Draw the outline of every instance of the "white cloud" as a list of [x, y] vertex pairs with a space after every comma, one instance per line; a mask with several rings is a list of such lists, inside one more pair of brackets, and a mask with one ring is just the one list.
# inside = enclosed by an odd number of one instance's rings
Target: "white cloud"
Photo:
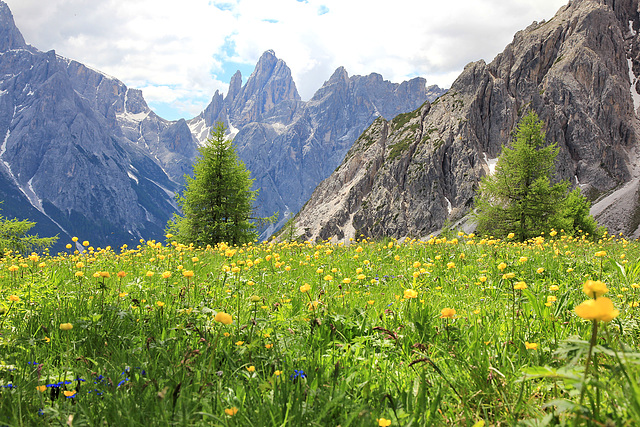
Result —
[[132, 87], [142, 88], [148, 103], [172, 103], [190, 118], [203, 110], [216, 89], [226, 91], [229, 78], [238, 66], [252, 67], [265, 50], [273, 49], [289, 66], [303, 99], [309, 99], [338, 66], [344, 66], [350, 74], [380, 73], [387, 79], [398, 82], [419, 75], [427, 78], [428, 83], [448, 87], [468, 62], [483, 59], [489, 61], [510, 42], [515, 32], [526, 27], [534, 20], [550, 19], [566, 0], [463, 0], [455, 2], [428, 0], [399, 0], [393, 3], [381, 0], [223, 0], [127, 0], [105, 0], [99, 3], [79, 0], [6, 0], [26, 41], [41, 50], [55, 49], [59, 54], [80, 61], [116, 77]]

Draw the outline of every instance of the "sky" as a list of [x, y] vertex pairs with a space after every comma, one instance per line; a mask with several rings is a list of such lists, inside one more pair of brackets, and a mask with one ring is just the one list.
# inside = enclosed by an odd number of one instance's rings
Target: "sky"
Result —
[[230, 78], [239, 69], [245, 83], [263, 52], [270, 49], [288, 65], [302, 99], [309, 100], [339, 66], [344, 66], [350, 75], [365, 75], [375, 72], [395, 83], [419, 76], [426, 78], [428, 84], [448, 88], [468, 63], [482, 59], [489, 63], [512, 40], [515, 33], [536, 21], [549, 20], [568, 0], [394, 0], [117, 0], [3, 0], [8, 4], [27, 43], [43, 51], [55, 50], [57, 54], [75, 60], [119, 79], [129, 87], [141, 89], [148, 104], [160, 116], [170, 120], [194, 117], [207, 107], [216, 89], [226, 95]]

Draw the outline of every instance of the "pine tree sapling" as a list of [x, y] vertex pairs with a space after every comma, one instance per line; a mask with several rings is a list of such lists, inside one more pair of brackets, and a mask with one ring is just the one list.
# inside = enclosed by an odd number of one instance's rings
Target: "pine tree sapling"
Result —
[[570, 232], [579, 229], [595, 229], [595, 221], [589, 214], [589, 202], [576, 190], [568, 194], [569, 183], [565, 181], [553, 185], [551, 181], [555, 173], [555, 159], [558, 153], [557, 144], [545, 145], [545, 136], [542, 123], [534, 112], [529, 112], [518, 125], [516, 132], [515, 139], [509, 147], [504, 146], [495, 168], [495, 173], [484, 177], [480, 185], [479, 194], [476, 201], [476, 217], [479, 232], [503, 237], [513, 232], [518, 240], [523, 241], [554, 228]]
[[34, 227], [36, 223], [28, 220], [8, 219], [0, 215], [0, 257], [8, 250], [25, 254], [35, 251], [43, 250], [53, 245], [57, 240], [58, 236], [42, 238], [37, 235], [31, 235], [27, 233]]
[[176, 240], [183, 243], [193, 243], [197, 245], [215, 244], [221, 242], [232, 244], [242, 244], [256, 239], [255, 224], [251, 221], [254, 201], [258, 191], [251, 189], [253, 181], [250, 177], [250, 173], [238, 158], [230, 140], [225, 139], [225, 126], [219, 122], [212, 130], [206, 144], [199, 149], [199, 155], [194, 163], [193, 177], [186, 176], [186, 187], [183, 194], [176, 197], [178, 203], [182, 210], [182, 216], [177, 215], [168, 223], [167, 232], [173, 234]]

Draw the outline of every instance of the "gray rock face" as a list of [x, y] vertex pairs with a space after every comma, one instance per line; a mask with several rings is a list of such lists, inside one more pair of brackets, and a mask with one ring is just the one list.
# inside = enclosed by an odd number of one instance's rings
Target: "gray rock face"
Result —
[[549, 22], [535, 23], [516, 34], [512, 43], [489, 64], [479, 61], [468, 65], [446, 94], [410, 114], [401, 115], [390, 121], [379, 119], [356, 141], [338, 169], [317, 188], [296, 219], [298, 234], [308, 239], [335, 237], [342, 239], [362, 234], [366, 236], [425, 237], [441, 228], [446, 220], [454, 221], [471, 210], [479, 179], [489, 172], [503, 145], [509, 143], [512, 130], [527, 110], [533, 109], [546, 124], [547, 142], [558, 142], [557, 177], [578, 184], [591, 199], [601, 199], [594, 206], [594, 214], [610, 231], [638, 235], [638, 178], [637, 163], [639, 88], [636, 73], [640, 75], [640, 38], [636, 32], [640, 25], [637, 0], [624, 2], [577, 0], [564, 7]]

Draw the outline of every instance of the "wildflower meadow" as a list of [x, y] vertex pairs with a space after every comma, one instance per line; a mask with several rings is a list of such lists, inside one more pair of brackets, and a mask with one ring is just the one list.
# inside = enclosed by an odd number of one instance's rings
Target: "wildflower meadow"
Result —
[[74, 238], [66, 253], [21, 255], [6, 252], [0, 262], [0, 425], [137, 426], [157, 425], [206, 426], [362, 426], [636, 425], [640, 420], [640, 265], [638, 244], [613, 235], [594, 242], [585, 235], [570, 237], [554, 231], [523, 243], [458, 233], [418, 240], [370, 240], [363, 237], [346, 242], [265, 242], [232, 247], [222, 244], [204, 249], [171, 242], [142, 241], [136, 248], [95, 248]]

